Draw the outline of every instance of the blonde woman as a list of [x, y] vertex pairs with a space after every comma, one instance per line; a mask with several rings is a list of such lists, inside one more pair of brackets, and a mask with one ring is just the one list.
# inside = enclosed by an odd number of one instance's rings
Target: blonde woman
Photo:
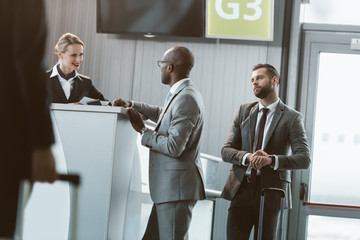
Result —
[[80, 101], [83, 97], [87, 97], [100, 100], [105, 100], [104, 96], [96, 89], [89, 77], [79, 74], [78, 71], [83, 60], [83, 55], [84, 43], [75, 35], [67, 32], [60, 37], [55, 47], [55, 52], [58, 56], [58, 63], [50, 70], [46, 74], [50, 95], [53, 103], [75, 103]]

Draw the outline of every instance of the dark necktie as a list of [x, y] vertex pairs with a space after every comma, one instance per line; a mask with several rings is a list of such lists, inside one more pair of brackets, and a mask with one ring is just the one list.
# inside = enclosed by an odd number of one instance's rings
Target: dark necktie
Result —
[[[267, 114], [269, 110], [270, 109], [264, 108], [262, 108], [262, 116], [259, 123], [259, 129], [258, 133], [257, 142], [255, 150], [256, 151], [260, 149], [261, 149], [263, 140], [265, 124], [266, 122]], [[255, 187], [256, 183], [256, 174], [257, 170], [255, 169], [251, 169], [251, 180], [250, 180], [253, 187]]]

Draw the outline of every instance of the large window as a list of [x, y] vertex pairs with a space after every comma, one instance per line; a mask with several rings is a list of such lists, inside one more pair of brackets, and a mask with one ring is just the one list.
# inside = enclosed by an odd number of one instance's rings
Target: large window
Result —
[[303, 4], [303, 22], [312, 23], [334, 24], [351, 25], [360, 25], [359, 11], [360, 7], [360, 0], [310, 0], [311, 3]]
[[360, 114], [359, 109], [360, 79], [360, 75], [356, 73], [360, 62], [360, 55], [350, 54], [326, 53], [320, 53], [319, 62], [318, 86], [316, 99], [313, 156], [311, 180], [311, 188], [310, 201], [313, 202], [346, 205], [353, 205], [360, 206], [360, 175], [358, 171], [360, 167]]

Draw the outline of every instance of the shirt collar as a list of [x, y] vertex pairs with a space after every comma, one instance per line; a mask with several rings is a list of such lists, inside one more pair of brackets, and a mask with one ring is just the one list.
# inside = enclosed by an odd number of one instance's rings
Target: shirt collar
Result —
[[171, 94], [174, 94], [180, 85], [187, 80], [190, 80], [190, 78], [186, 78], [182, 79], [175, 83], [170, 89]]
[[[268, 110], [269, 109], [270, 112], [275, 110], [276, 107], [280, 100], [280, 98], [277, 99], [279, 100], [277, 100], [271, 104], [266, 107]], [[264, 108], [265, 108], [264, 104], [263, 106], [259, 101], [259, 111], [260, 111]]]
[[[60, 78], [61, 77], [57, 69], [57, 65], [55, 65], [52, 69], [52, 74], [51, 72], [50, 78], [57, 76]], [[78, 78], [78, 79], [82, 80], [77, 71], [75, 69], [75, 75], [72, 79]], [[69, 80], [71, 80], [70, 78]]]

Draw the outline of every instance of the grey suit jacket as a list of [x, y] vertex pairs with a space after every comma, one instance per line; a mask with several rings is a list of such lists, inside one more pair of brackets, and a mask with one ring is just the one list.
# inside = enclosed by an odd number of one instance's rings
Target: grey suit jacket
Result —
[[[309, 167], [310, 163], [310, 153], [301, 113], [298, 112], [286, 105], [280, 100], [275, 110], [275, 112], [264, 142], [264, 151], [268, 153], [277, 155], [279, 160], [279, 168], [275, 170], [269, 166], [266, 166], [261, 169], [261, 188], [272, 187], [281, 188], [285, 190], [286, 194], [286, 208], [291, 208], [291, 193], [290, 189], [291, 177], [291, 170], [296, 169], [305, 169]], [[222, 194], [223, 198], [230, 200], [233, 199], [240, 186], [246, 171], [247, 167], [241, 164], [242, 158], [246, 153], [253, 153], [256, 122], [259, 109], [258, 101], [253, 103], [241, 105], [234, 118], [230, 132], [222, 150], [222, 160], [233, 164]], [[271, 196], [274, 198], [266, 201], [267, 206], [277, 207], [280, 200], [278, 196]]]
[[142, 145], [150, 148], [149, 177], [150, 194], [154, 203], [158, 203], [182, 200], [199, 200], [205, 198], [205, 193], [203, 179], [203, 173], [200, 158], [200, 141], [204, 120], [203, 118], [204, 106], [201, 94], [194, 87], [190, 80], [186, 80], [178, 88], [167, 104], [165, 108], [153, 106], [142, 103], [134, 102], [132, 106], [140, 112], [144, 117], [157, 123], [155, 129], [146, 131], [142, 137]]

